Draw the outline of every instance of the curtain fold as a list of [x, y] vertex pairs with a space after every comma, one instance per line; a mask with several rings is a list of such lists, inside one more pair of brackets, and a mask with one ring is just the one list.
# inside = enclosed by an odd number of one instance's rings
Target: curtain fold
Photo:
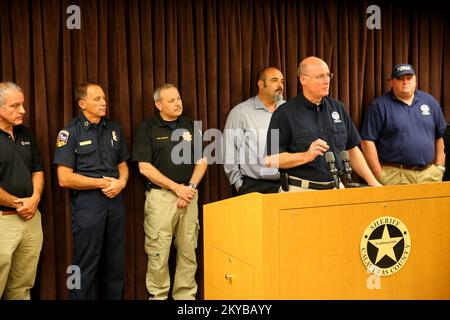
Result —
[[[36, 135], [45, 168], [45, 191], [40, 207], [43, 214], [44, 244], [33, 298], [48, 299], [64, 299], [68, 297], [66, 285], [67, 273], [72, 254], [71, 215], [69, 193], [58, 186], [55, 168], [52, 164], [56, 135], [79, 111], [72, 98], [72, 87], [85, 81], [100, 82], [106, 93], [109, 106], [108, 116], [122, 125], [130, 151], [136, 130], [141, 121], [154, 115], [153, 89], [165, 82], [171, 82], [180, 88], [185, 114], [202, 122], [202, 129], [216, 128], [222, 131], [230, 110], [237, 104], [256, 94], [256, 72], [269, 65], [282, 69], [285, 79], [287, 100], [296, 96], [299, 88], [296, 72], [299, 61], [312, 54], [322, 57], [335, 75], [331, 85], [331, 96], [344, 102], [355, 124], [359, 127], [368, 105], [374, 98], [388, 90], [387, 80], [394, 64], [407, 62], [412, 63], [417, 73], [419, 88], [432, 94], [441, 105], [448, 121], [450, 117], [450, 85], [444, 76], [450, 73], [450, 16], [443, 3], [432, 1], [413, 5], [408, 1], [376, 1], [381, 10], [381, 30], [369, 30], [366, 25], [368, 1], [220, 0], [77, 0], [1, 0], [0, 5], [0, 81], [15, 81], [24, 89], [27, 114], [25, 123]], [[143, 216], [144, 196], [143, 180], [135, 166], [130, 164], [130, 178], [125, 192], [127, 245], [125, 299], [146, 299], [145, 276], [147, 262], [144, 250]], [[221, 165], [214, 164], [209, 167], [200, 188], [200, 203], [204, 204], [230, 197], [232, 192]], [[81, 29], [69, 30], [65, 24], [70, 15], [66, 11], [69, 5], [78, 5], [81, 13]], [[203, 257], [200, 237], [198, 281], [202, 298]]]

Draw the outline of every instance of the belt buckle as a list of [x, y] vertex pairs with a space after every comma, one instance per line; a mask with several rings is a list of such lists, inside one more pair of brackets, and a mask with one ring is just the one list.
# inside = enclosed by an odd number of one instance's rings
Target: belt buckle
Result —
[[300, 182], [302, 190], [303, 189], [309, 189], [310, 181], [301, 179]]

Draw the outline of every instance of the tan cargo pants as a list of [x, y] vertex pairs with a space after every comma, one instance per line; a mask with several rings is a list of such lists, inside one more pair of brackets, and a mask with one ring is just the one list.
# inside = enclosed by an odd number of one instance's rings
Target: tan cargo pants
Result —
[[177, 209], [177, 196], [171, 191], [164, 189], [152, 189], [146, 193], [144, 228], [145, 234], [145, 248], [148, 258], [148, 262], [146, 278], [146, 285], [150, 295], [150, 299], [167, 299], [170, 287], [170, 279], [168, 261], [172, 240], [177, 251], [176, 258], [176, 268], [172, 293], [172, 297], [176, 300], [194, 300], [198, 289], [195, 279], [197, 266], [195, 250], [197, 245], [199, 227], [198, 218], [197, 194], [187, 208]]

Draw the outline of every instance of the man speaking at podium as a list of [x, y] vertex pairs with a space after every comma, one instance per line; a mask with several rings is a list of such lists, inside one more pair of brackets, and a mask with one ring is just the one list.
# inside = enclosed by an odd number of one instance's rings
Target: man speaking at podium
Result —
[[[336, 188], [336, 178], [331, 175], [330, 164], [335, 165], [334, 172], [338, 172], [341, 168], [340, 160], [333, 164], [333, 158], [339, 159], [338, 155], [341, 151], [348, 150], [351, 165], [356, 173], [364, 179], [370, 186], [380, 186], [368, 166], [358, 146], [361, 139], [355, 127], [345, 109], [343, 103], [328, 97], [330, 81], [334, 75], [329, 70], [328, 66], [322, 59], [315, 57], [308, 57], [299, 64], [297, 73], [303, 90], [297, 96], [278, 108], [272, 116], [267, 135], [267, 149], [266, 166], [271, 167], [278, 167], [285, 178], [283, 191], [298, 191], [332, 189]], [[324, 154], [331, 150], [333, 154], [325, 159]]]

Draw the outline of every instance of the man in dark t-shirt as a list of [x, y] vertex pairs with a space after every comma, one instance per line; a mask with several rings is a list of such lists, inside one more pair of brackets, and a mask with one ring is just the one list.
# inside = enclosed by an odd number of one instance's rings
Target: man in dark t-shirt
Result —
[[195, 250], [197, 246], [199, 224], [198, 220], [197, 191], [197, 186], [205, 173], [207, 166], [205, 159], [201, 158], [202, 150], [195, 150], [194, 146], [201, 146], [201, 131], [195, 129], [193, 121], [186, 117], [182, 116], [183, 107], [180, 95], [177, 88], [170, 84], [164, 84], [155, 90], [154, 96], [155, 104], [159, 112], [154, 118], [144, 121], [138, 129], [132, 152], [132, 160], [138, 162], [140, 173], [145, 177], [147, 189], [146, 194], [144, 227], [145, 235], [145, 250], [148, 256], [146, 283], [150, 298], [160, 300], [168, 299], [170, 280], [168, 262], [172, 239], [177, 250], [176, 269], [172, 292], [172, 297], [177, 300], [190, 300], [195, 299], [197, 288], [195, 277], [197, 266]]
[[22, 125], [25, 112], [24, 105], [24, 95], [21, 88], [10, 82], [1, 82], [0, 87], [0, 299], [11, 299], [30, 300], [30, 290], [34, 285], [38, 263], [43, 241], [43, 235], [41, 223], [41, 215], [38, 208], [44, 184], [44, 176], [43, 169], [35, 139], [27, 128]]

